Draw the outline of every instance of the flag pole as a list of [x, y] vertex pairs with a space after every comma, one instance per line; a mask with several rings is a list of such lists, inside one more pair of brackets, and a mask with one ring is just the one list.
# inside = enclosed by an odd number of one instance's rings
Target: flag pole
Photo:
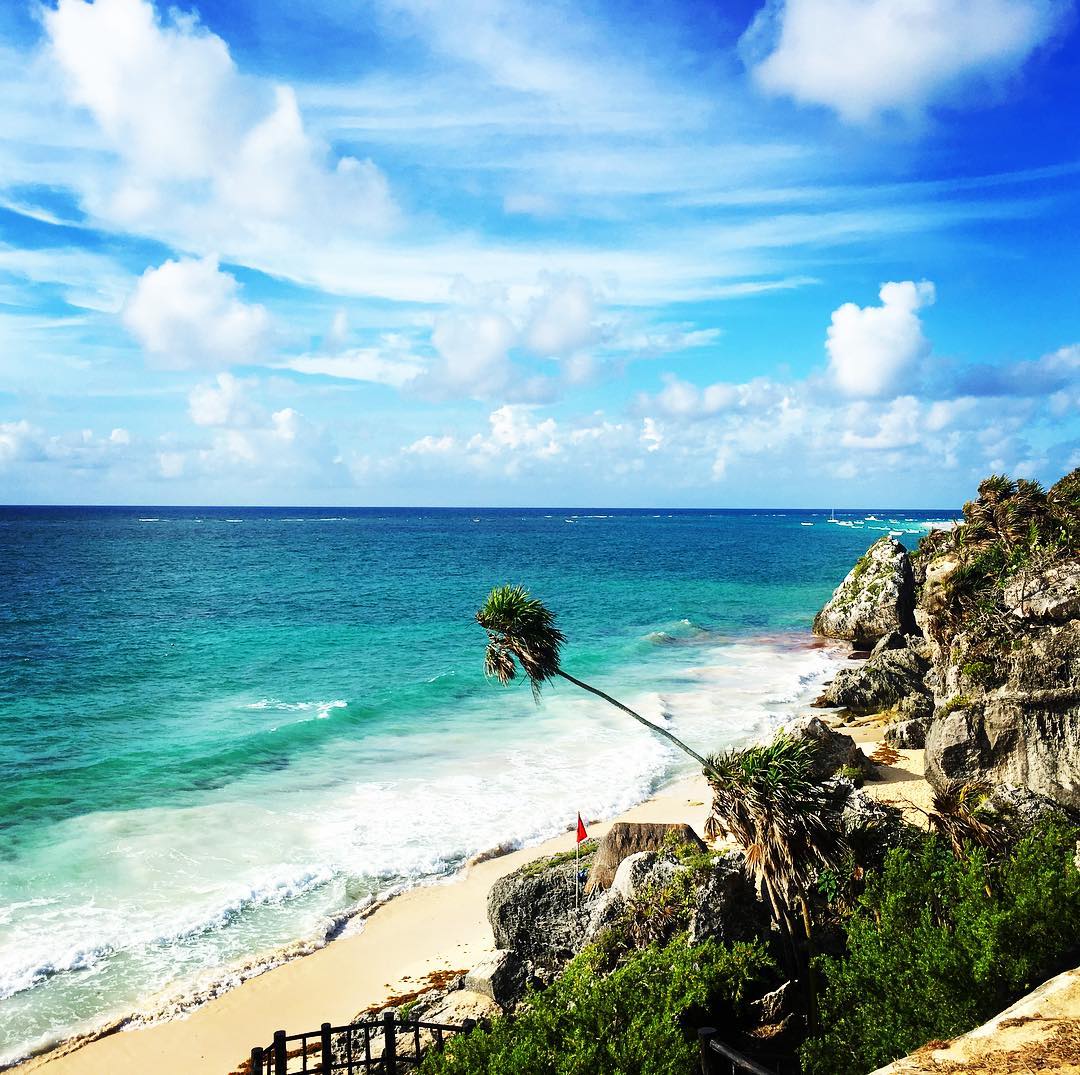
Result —
[[580, 812], [578, 812], [578, 825], [575, 831], [575, 912], [579, 911], [580, 895], [580, 874], [579, 863], [580, 841], [578, 838], [580, 833]]

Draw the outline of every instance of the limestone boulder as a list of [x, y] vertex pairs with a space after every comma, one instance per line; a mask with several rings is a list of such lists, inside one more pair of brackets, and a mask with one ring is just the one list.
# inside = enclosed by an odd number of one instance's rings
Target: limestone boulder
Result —
[[837, 588], [829, 601], [814, 618], [813, 629], [815, 634], [833, 638], [849, 640], [861, 648], [870, 648], [891, 631], [907, 634], [915, 632], [915, 585], [910, 557], [905, 547], [889, 535], [876, 541], [859, 560]]
[[911, 694], [927, 694], [924, 678], [931, 665], [910, 648], [876, 651], [865, 663], [839, 670], [815, 704], [846, 708], [861, 714], [877, 712], [894, 706]]
[[908, 719], [894, 722], [886, 727], [884, 733], [884, 739], [887, 744], [898, 750], [919, 750], [925, 747], [927, 734], [930, 723], [928, 719]]
[[689, 825], [684, 823], [676, 824], [616, 822], [599, 841], [585, 887], [586, 894], [609, 888], [621, 863], [630, 856], [643, 851], [658, 851], [672, 843], [688, 845], [703, 852], [707, 849], [705, 844]]
[[808, 742], [814, 754], [813, 777], [822, 782], [833, 776], [842, 769], [848, 769], [853, 773], [872, 778], [875, 774], [874, 766], [850, 736], [831, 729], [816, 715], [797, 719], [786, 724], [780, 729], [787, 737]]
[[1080, 562], [1074, 560], [1053, 565], [1033, 574], [1022, 570], [1007, 585], [1004, 592], [1004, 605], [1013, 615], [1025, 620], [1041, 622], [1062, 622], [1080, 617]]
[[591, 909], [590, 900], [582, 895], [579, 906], [575, 906], [576, 867], [573, 860], [550, 863], [531, 863], [496, 881], [489, 893], [487, 911], [497, 948], [513, 950], [520, 959], [531, 963], [538, 968], [557, 968], [570, 959], [580, 947]]
[[531, 977], [529, 967], [513, 950], [498, 950], [465, 975], [464, 990], [489, 997], [503, 1010], [511, 1011], [524, 996]]
[[935, 788], [942, 789], [952, 781], [1014, 784], [1073, 809], [1080, 809], [1080, 705], [1053, 697], [1042, 697], [1029, 693], [1016, 696], [989, 696], [971, 705], [934, 718], [926, 739], [926, 777]]

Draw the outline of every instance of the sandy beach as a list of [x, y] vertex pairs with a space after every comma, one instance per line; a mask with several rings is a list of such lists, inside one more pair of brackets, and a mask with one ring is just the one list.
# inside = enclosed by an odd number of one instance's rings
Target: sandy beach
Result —
[[[420, 988], [430, 974], [468, 970], [494, 948], [486, 913], [486, 897], [494, 882], [530, 860], [573, 848], [573, 834], [569, 832], [550, 841], [478, 863], [444, 883], [413, 889], [385, 903], [364, 921], [362, 928], [309, 955], [292, 960], [247, 981], [184, 1016], [154, 1025], [117, 1030], [73, 1049], [63, 1047], [24, 1062], [12, 1070], [20, 1073], [43, 1072], [47, 1075], [138, 1075], [151, 1070], [161, 1075], [229, 1075], [247, 1056], [252, 1045], [269, 1041], [276, 1028], [294, 1032], [316, 1028], [324, 1021], [347, 1023], [358, 1012]], [[668, 786], [644, 802], [617, 817], [590, 824], [590, 835], [602, 836], [613, 821], [686, 822], [701, 834], [707, 817], [708, 787], [703, 777], [687, 777]], [[881, 779], [864, 786], [869, 795], [902, 807], [912, 821], [918, 822], [929, 805], [929, 788], [923, 778], [922, 751], [902, 751], [895, 764], [879, 768]], [[880, 725], [843, 730], [852, 734], [868, 755], [879, 745]]]

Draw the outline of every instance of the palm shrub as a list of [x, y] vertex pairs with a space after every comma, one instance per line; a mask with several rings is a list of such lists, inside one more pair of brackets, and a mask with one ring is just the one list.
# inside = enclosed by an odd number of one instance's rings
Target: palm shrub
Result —
[[690, 947], [681, 935], [665, 946], [652, 946], [632, 953], [610, 974], [602, 973], [609, 959], [600, 945], [584, 949], [547, 990], [529, 995], [516, 1014], [496, 1020], [490, 1030], [480, 1030], [452, 1039], [443, 1053], [428, 1053], [420, 1069], [423, 1075], [504, 1075], [594, 1075], [603, 1071], [627, 1075], [683, 1075], [693, 1069], [696, 1046], [692, 1030], [713, 1020], [714, 1011], [740, 1016], [751, 985], [762, 980], [771, 966], [760, 945], [743, 943], [726, 946], [712, 942]]
[[505, 685], [517, 679], [519, 666], [528, 679], [535, 699], [539, 701], [543, 685], [557, 676], [602, 699], [631, 717], [654, 733], [666, 739], [707, 770], [710, 763], [670, 731], [654, 723], [613, 697], [566, 672], [561, 666], [561, 651], [566, 639], [562, 631], [556, 626], [554, 613], [519, 584], [494, 587], [476, 614], [476, 620], [489, 636], [484, 663], [485, 674]]
[[815, 1011], [812, 973], [807, 960], [814, 939], [810, 895], [822, 873], [837, 874], [848, 853], [832, 791], [823, 787], [815, 778], [813, 770], [814, 748], [804, 740], [795, 740], [781, 733], [770, 744], [730, 751], [712, 757], [709, 778], [713, 793], [710, 833], [727, 832], [743, 849], [747, 870], [767, 900], [788, 947], [792, 972], [805, 979], [810, 1017]]
[[946, 838], [927, 834], [916, 847], [890, 851], [880, 872], [868, 872], [863, 892], [846, 922], [847, 954], [817, 961], [824, 984], [820, 998], [822, 1033], [802, 1045], [803, 1068], [810, 1075], [863, 1075], [935, 1039], [947, 1039], [970, 1030], [1080, 955], [1080, 878], [1075, 861], [1077, 829], [1054, 822], [1020, 840], [1004, 858], [992, 862], [985, 848], [969, 843], [958, 858]]

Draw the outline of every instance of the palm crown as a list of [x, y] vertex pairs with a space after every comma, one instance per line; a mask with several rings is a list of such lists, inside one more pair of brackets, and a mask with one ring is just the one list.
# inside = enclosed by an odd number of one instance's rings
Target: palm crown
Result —
[[493, 588], [476, 615], [477, 621], [487, 633], [489, 640], [484, 663], [485, 673], [505, 685], [516, 679], [518, 663], [529, 679], [535, 696], [539, 695], [542, 685], [559, 673], [561, 648], [565, 640], [563, 633], [555, 626], [553, 613], [539, 600], [531, 597], [528, 591], [521, 585], [504, 585]]

